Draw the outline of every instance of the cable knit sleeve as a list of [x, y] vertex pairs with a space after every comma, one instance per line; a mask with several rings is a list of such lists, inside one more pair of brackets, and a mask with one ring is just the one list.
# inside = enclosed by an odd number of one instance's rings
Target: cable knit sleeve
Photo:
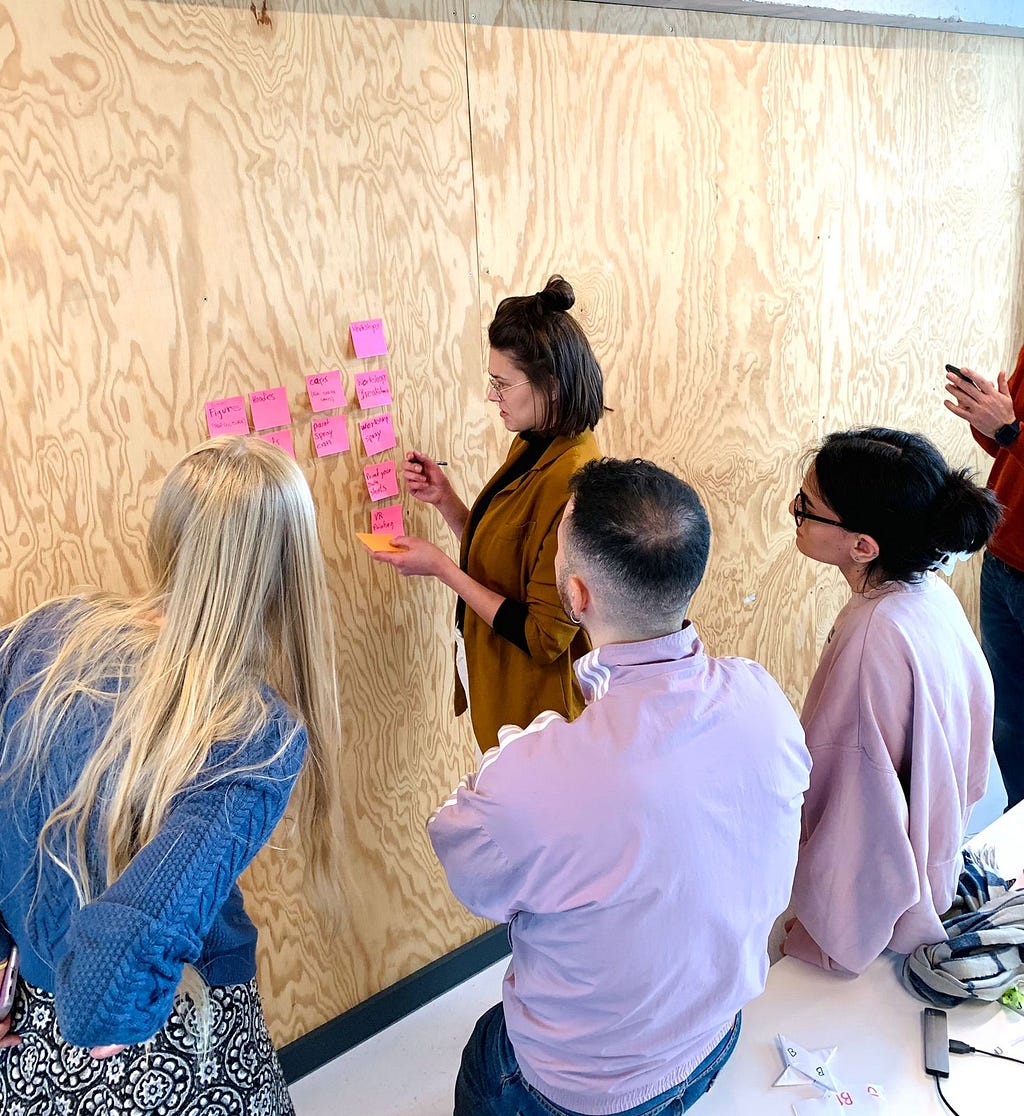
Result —
[[[298, 729], [280, 756], [261, 770], [229, 775], [217, 782], [189, 789], [178, 797], [158, 835], [137, 853], [123, 874], [99, 896], [72, 916], [56, 972], [55, 995], [58, 1019], [64, 1037], [74, 1045], [136, 1044], [150, 1038], [169, 1018], [184, 965], [198, 960], [207, 933], [237, 878], [267, 840], [282, 815], [305, 752], [306, 732]], [[257, 763], [275, 752], [294, 725], [280, 716], [270, 721], [265, 735], [255, 744], [256, 759], [247, 745], [241, 759]]]

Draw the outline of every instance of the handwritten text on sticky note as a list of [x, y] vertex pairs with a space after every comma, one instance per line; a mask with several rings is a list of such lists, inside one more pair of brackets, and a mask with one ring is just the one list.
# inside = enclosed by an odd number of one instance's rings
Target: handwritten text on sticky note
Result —
[[374, 407], [391, 405], [392, 399], [387, 370], [383, 368], [355, 374], [355, 383], [360, 408], [365, 409]]
[[249, 425], [245, 407], [245, 401], [241, 395], [207, 402], [205, 408], [208, 431], [211, 437], [232, 434], [249, 434]]
[[391, 414], [386, 412], [360, 421], [359, 427], [366, 454], [371, 456], [396, 447], [396, 439]]
[[249, 393], [249, 401], [252, 414], [254, 428], [258, 431], [273, 427], [290, 425], [291, 419], [286, 390], [283, 386]]
[[382, 319], [375, 319], [351, 322], [350, 329], [356, 356], [362, 358], [388, 354], [388, 350], [384, 334]]
[[394, 461], [387, 461], [370, 465], [363, 467], [364, 475], [371, 500], [378, 500], [392, 497], [398, 495], [399, 489]]
[[292, 433], [287, 429], [257, 435], [261, 439], [276, 446], [288, 454], [294, 459], [295, 455]]
[[332, 415], [312, 419], [311, 430], [314, 449], [318, 457], [323, 457], [347, 451], [350, 447], [345, 415]]
[[388, 506], [372, 510], [371, 517], [371, 529], [374, 534], [384, 534], [394, 536], [401, 536], [405, 534], [402, 512], [402, 507], [399, 502]]
[[306, 376], [307, 393], [312, 411], [317, 412], [347, 406], [339, 369]]

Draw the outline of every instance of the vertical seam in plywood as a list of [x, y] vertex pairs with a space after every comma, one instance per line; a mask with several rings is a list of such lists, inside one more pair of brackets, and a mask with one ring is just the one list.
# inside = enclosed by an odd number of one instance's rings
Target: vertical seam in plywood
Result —
[[474, 130], [473, 125], [474, 107], [473, 92], [471, 88], [470, 51], [468, 35], [469, 15], [468, 8], [471, 0], [462, 0], [466, 86], [467, 122], [468, 131], [474, 229], [474, 252], [476, 264], [475, 280], [476, 284], [478, 317], [477, 322], [477, 343], [479, 347], [478, 369], [484, 365], [484, 354], [479, 327], [483, 320], [478, 199], [476, 176], [476, 164], [474, 148]]

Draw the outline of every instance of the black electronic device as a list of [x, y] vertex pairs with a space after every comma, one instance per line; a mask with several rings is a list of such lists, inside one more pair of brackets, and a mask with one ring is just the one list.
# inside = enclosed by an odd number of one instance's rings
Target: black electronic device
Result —
[[976, 386], [973, 380], [960, 369], [960, 368], [948, 363], [945, 366], [946, 371], [957, 376], [959, 378], [972, 386]]
[[932, 1076], [945, 1078], [949, 1077], [949, 1045], [947, 1023], [947, 1013], [941, 1009], [929, 1008], [923, 1010], [924, 1061], [926, 1073]]

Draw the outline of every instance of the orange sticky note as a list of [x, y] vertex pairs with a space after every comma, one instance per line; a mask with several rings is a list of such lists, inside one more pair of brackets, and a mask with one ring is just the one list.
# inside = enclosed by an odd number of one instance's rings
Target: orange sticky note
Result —
[[391, 542], [393, 536], [389, 535], [360, 532], [356, 532], [357, 539], [372, 552], [400, 552], [401, 548], [393, 546]]

